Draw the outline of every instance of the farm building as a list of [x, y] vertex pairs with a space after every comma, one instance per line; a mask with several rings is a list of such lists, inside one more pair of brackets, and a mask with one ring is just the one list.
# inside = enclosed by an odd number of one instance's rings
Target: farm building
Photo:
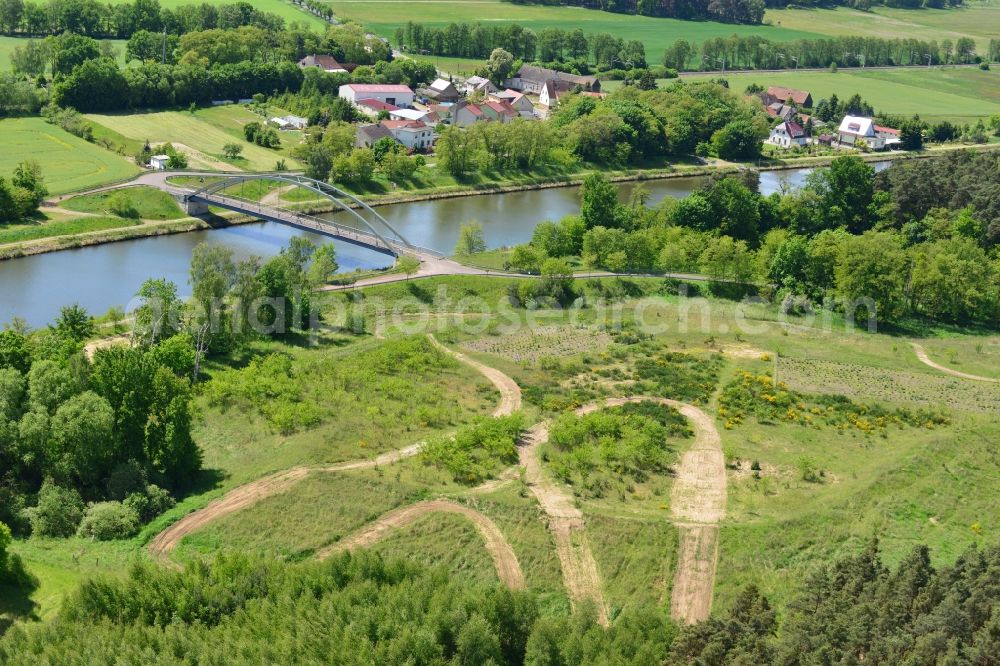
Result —
[[282, 130], [305, 129], [308, 125], [308, 119], [303, 117], [292, 115], [281, 117], [272, 117], [269, 122]]
[[547, 83], [552, 82], [554, 88], [558, 91], [566, 91], [579, 87], [585, 90], [599, 92], [601, 85], [597, 77], [576, 75], [545, 68], [526, 65], [521, 67], [515, 75], [504, 82], [505, 86], [516, 91], [531, 94], [540, 94]]
[[397, 107], [412, 107], [414, 100], [414, 92], [407, 86], [399, 84], [346, 84], [339, 87], [338, 95], [356, 105], [362, 100], [373, 100]]
[[421, 88], [419, 92], [422, 96], [435, 103], [450, 102], [458, 101], [461, 97], [461, 95], [454, 85], [449, 81], [441, 78], [438, 78], [425, 88]]
[[149, 164], [150, 168], [157, 170], [163, 170], [167, 169], [167, 165], [170, 159], [169, 155], [157, 155], [151, 156]]
[[400, 107], [380, 101], [376, 99], [361, 99], [354, 104], [360, 111], [371, 117], [377, 117], [383, 111], [391, 113], [401, 110]]

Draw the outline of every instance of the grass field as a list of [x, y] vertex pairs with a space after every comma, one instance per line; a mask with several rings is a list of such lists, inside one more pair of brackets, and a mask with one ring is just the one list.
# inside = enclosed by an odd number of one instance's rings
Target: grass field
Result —
[[0, 119], [0, 175], [9, 175], [19, 162], [29, 157], [39, 162], [50, 193], [58, 194], [94, 186], [129, 177], [139, 172], [138, 168], [122, 157], [70, 134], [40, 118]]
[[635, 16], [567, 7], [553, 7], [511, 4], [497, 0], [479, 1], [430, 0], [415, 3], [404, 0], [369, 2], [362, 0], [330, 0], [330, 4], [338, 18], [356, 20], [377, 34], [393, 40], [395, 29], [410, 21], [441, 27], [453, 22], [521, 23], [536, 31], [549, 27], [568, 29], [580, 27], [587, 33], [609, 32], [625, 39], [637, 39], [645, 43], [647, 59], [657, 63], [664, 49], [679, 38], [699, 42], [715, 37], [756, 34], [775, 40], [795, 39], [813, 36], [809, 31], [767, 26], [747, 26], [709, 22], [697, 22]]
[[[170, 142], [189, 155], [189, 167], [228, 170], [273, 170], [278, 159], [284, 158], [291, 169], [299, 163], [288, 156], [288, 151], [301, 140], [301, 132], [281, 132], [282, 146], [280, 150], [269, 150], [245, 141], [241, 129], [246, 123], [263, 121], [262, 117], [239, 105], [224, 106], [199, 109], [193, 114], [188, 111], [164, 111], [124, 114], [88, 114], [87, 119], [139, 145], [148, 140], [152, 144]], [[226, 143], [237, 143], [244, 148], [240, 158], [232, 161], [224, 156], [222, 150]]]
[[111, 216], [89, 216], [75, 219], [65, 219], [34, 221], [26, 223], [10, 224], [0, 224], [0, 245], [11, 243], [16, 243], [57, 236], [73, 235], [126, 227], [141, 223], [137, 221]]
[[[1000, 528], [993, 505], [1000, 464], [992, 445], [1000, 435], [1000, 386], [948, 377], [918, 361], [904, 336], [847, 331], [836, 314], [829, 320], [782, 316], [776, 306], [714, 299], [683, 300], [669, 293], [662, 280], [603, 281], [633, 296], [657, 295], [642, 311], [645, 321], [659, 323], [663, 331], [637, 345], [596, 327], [612, 310], [602, 308], [594, 287], [587, 286], [588, 308], [575, 314], [558, 311], [511, 311], [506, 307], [506, 280], [462, 276], [384, 285], [363, 291], [367, 325], [372, 327], [380, 304], [404, 313], [416, 303], [451, 313], [450, 299], [477, 299], [469, 310], [499, 312], [496, 323], [538, 322], [538, 333], [506, 333], [493, 324], [460, 332], [443, 316], [431, 327], [440, 338], [513, 377], [524, 390], [526, 419], [531, 423], [565, 408], [544, 404], [544, 395], [564, 395], [574, 404], [632, 390], [616, 373], [653, 349], [718, 360], [719, 374], [702, 405], [719, 429], [727, 464], [728, 504], [722, 530], [713, 612], [726, 610], [746, 583], [757, 583], [780, 610], [815, 567], [857, 550], [874, 535], [880, 538], [887, 562], [894, 563], [918, 543], [930, 544], [935, 564], [950, 562], [966, 545], [994, 543]], [[492, 410], [497, 398], [494, 388], [468, 367], [447, 362], [419, 371], [397, 357], [400, 331], [388, 328], [386, 341], [367, 335], [331, 334], [317, 350], [281, 343], [258, 343], [251, 357], [280, 354], [292, 360], [288, 377], [303, 381], [302, 402], [316, 405], [324, 415], [319, 423], [286, 435], [276, 430], [265, 411], [234, 403], [224, 409], [211, 398], [214, 381], [240, 386], [255, 380], [245, 358], [209, 364], [210, 381], [198, 402], [196, 436], [218, 486], [188, 498], [132, 540], [114, 543], [26, 541], [15, 546], [43, 582], [30, 598], [39, 616], [50, 616], [62, 594], [81, 576], [97, 571], [117, 572], [130, 557], [145, 557], [141, 547], [166, 524], [242, 482], [290, 466], [355, 458], [406, 445]], [[182, 540], [176, 555], [181, 562], [229, 550], [302, 560], [397, 506], [432, 497], [449, 497], [468, 504], [494, 520], [518, 557], [528, 588], [542, 595], [546, 611], [566, 612], [568, 605], [551, 537], [532, 496], [517, 479], [487, 494], [469, 495], [449, 474], [414, 458], [372, 469], [314, 474], [247, 510], [229, 515]], [[670, 477], [596, 497], [577, 500], [611, 611], [634, 605], [667, 605], [676, 561], [677, 533], [670, 521]], [[853, 428], [747, 419], [728, 428], [718, 416], [718, 390], [744, 369], [758, 375], [776, 369], [780, 380], [807, 394], [840, 393], [860, 403], [912, 409], [931, 405], [944, 411], [950, 422], [941, 426], [891, 425], [882, 433], [866, 434]], [[489, 583], [496, 578], [479, 536], [462, 518], [431, 514], [391, 534], [374, 549], [445, 567], [452, 575]], [[1000, 377], [1000, 335], [941, 329], [920, 341], [936, 361], [982, 375]], [[323, 304], [326, 313], [358, 296], [330, 294]], [[626, 297], [621, 311], [627, 331], [635, 313]], [[819, 473], [817, 478], [804, 478], [804, 463]], [[428, 421], [416, 405], [438, 415]]]
[[[983, 71], [976, 68], [915, 68], [911, 69], [850, 70], [833, 73], [826, 72], [728, 73], [724, 77], [734, 91], [741, 92], [752, 82], [763, 86], [774, 85], [810, 90], [815, 103], [835, 93], [842, 100], [857, 92], [878, 111], [908, 117], [916, 113], [926, 120], [932, 121], [945, 119], [963, 124], [1000, 113], [1000, 70]], [[685, 80], [722, 77], [719, 73], [686, 75]], [[612, 90], [619, 86], [620, 82], [607, 82], [604, 90]], [[660, 85], [669, 84], [671, 80], [661, 80]]]
[[109, 208], [111, 199], [115, 197], [125, 197], [135, 209], [140, 219], [168, 220], [186, 217], [185, 213], [181, 210], [176, 200], [167, 193], [155, 188], [144, 186], [126, 188], [111, 192], [105, 192], [71, 198], [61, 203], [62, 208], [81, 212], [112, 215]]
[[994, 0], [983, 2], [968, 2], [960, 8], [910, 10], [875, 6], [866, 12], [839, 6], [834, 9], [768, 9], [764, 20], [783, 28], [837, 36], [851, 36], [891, 38], [913, 38], [928, 41], [949, 39], [953, 42], [960, 37], [971, 37], [976, 40], [979, 54], [986, 53], [989, 39], [1000, 37], [1000, 4]]

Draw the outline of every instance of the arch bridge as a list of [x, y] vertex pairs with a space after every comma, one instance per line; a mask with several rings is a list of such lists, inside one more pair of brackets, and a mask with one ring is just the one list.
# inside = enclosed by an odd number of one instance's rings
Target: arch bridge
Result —
[[[264, 174], [243, 174], [225, 177], [194, 191], [185, 190], [182, 195], [185, 209], [191, 215], [206, 214], [209, 205], [296, 228], [319, 233], [396, 257], [406, 253], [422, 259], [443, 257], [442, 253], [412, 244], [373, 208], [355, 196], [327, 183], [300, 175], [280, 173]], [[358, 226], [343, 224], [276, 204], [266, 204], [248, 199], [233, 191], [235, 187], [251, 181], [274, 181], [286, 183], [310, 190], [331, 201]]]

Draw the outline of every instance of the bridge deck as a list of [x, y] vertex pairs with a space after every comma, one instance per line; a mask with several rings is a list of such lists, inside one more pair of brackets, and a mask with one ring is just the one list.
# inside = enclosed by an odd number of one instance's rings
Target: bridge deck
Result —
[[402, 254], [410, 254], [422, 259], [441, 257], [440, 253], [424, 248], [418, 248], [382, 239], [375, 234], [308, 214], [265, 205], [245, 199], [216, 193], [195, 193], [186, 195], [189, 200], [198, 201], [229, 210], [333, 237], [344, 241], [396, 257]]

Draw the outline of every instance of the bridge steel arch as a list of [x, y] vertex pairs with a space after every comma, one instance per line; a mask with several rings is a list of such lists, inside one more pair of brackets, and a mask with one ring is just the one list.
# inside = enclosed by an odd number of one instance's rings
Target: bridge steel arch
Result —
[[[200, 201], [313, 231], [326, 232], [343, 240], [395, 256], [405, 253], [441, 257], [441, 253], [412, 244], [382, 216], [369, 205], [355, 196], [327, 183], [301, 175], [278, 173], [244, 174], [227, 177], [186, 194], [184, 199]], [[284, 182], [311, 190], [328, 199], [363, 225], [362, 234], [370, 234], [373, 238], [367, 239], [350, 227], [278, 206], [268, 207], [256, 202], [223, 194], [223, 191], [241, 183], [256, 180], [263, 180]], [[385, 228], [380, 232], [373, 223], [360, 213], [359, 209], [370, 215], [376, 224]], [[269, 214], [269, 210], [285, 215]], [[235, 204], [224, 199], [235, 199]]]

